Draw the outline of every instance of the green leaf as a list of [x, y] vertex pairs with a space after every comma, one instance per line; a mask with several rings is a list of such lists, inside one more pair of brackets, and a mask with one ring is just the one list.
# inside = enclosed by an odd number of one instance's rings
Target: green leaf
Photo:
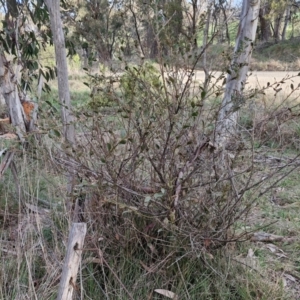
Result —
[[3, 42], [2, 44], [4, 48], [7, 53], [10, 53], [9, 48], [6, 42]]
[[53, 69], [49, 69], [49, 74], [51, 79], [55, 79], [55, 71]]
[[35, 61], [33, 63], [33, 69], [36, 70], [37, 70], [39, 66], [38, 67], [38, 63], [39, 62]]
[[52, 103], [50, 101], [46, 100], [45, 101], [49, 106], [55, 110], [56, 113], [58, 111], [56, 107], [54, 107]]
[[45, 76], [46, 81], [49, 81], [50, 77], [49, 72], [47, 72], [46, 71]]
[[51, 90], [50, 86], [46, 83], [44, 83], [44, 87], [47, 92], [50, 92]]
[[151, 201], [151, 196], [146, 196], [144, 200], [144, 205], [147, 206], [148, 206], [150, 201]]
[[53, 132], [55, 136], [60, 137], [61, 135], [59, 131], [55, 129], [52, 129], [52, 133]]
[[161, 193], [155, 193], [154, 196], [155, 199], [158, 199], [162, 198], [163, 194]]
[[168, 78], [173, 85], [175, 83], [175, 79], [173, 77], [169, 76]]

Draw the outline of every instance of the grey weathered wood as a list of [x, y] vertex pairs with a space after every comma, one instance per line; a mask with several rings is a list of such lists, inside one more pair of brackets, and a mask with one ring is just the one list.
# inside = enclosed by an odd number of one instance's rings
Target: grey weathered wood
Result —
[[233, 58], [230, 69], [230, 74], [227, 76], [225, 93], [223, 98], [216, 128], [216, 143], [219, 148], [224, 145], [235, 135], [237, 127], [238, 113], [239, 108], [243, 102], [243, 89], [245, 85], [251, 56], [257, 28], [260, 5], [260, 0], [243, 0], [243, 5], [238, 33]]
[[0, 165], [0, 178], [1, 180], [4, 173], [11, 163], [14, 156], [14, 152], [12, 151], [7, 151]]
[[203, 37], [203, 48], [204, 46], [203, 55], [203, 69], [205, 76], [204, 87], [205, 91], [206, 91], [209, 84], [209, 69], [207, 66], [207, 47], [209, 32], [210, 23], [211, 19], [211, 15], [213, 3], [212, 1], [207, 1], [207, 5], [206, 20]]
[[86, 223], [73, 223], [69, 235], [67, 249], [67, 254], [64, 262], [60, 284], [58, 293], [57, 300], [71, 300], [72, 298], [73, 292], [76, 287], [76, 280], [79, 266], [81, 259], [82, 249], [84, 244], [84, 240], [87, 230]]
[[57, 70], [58, 86], [59, 98], [61, 105], [61, 116], [63, 124], [64, 134], [65, 140], [71, 144], [75, 144], [75, 130], [73, 122], [73, 118], [71, 108], [70, 93], [69, 89], [68, 74], [67, 58], [65, 45], [65, 41], [60, 11], [60, 0], [45, 0], [49, 12], [51, 29], [55, 48], [55, 53]]
[[26, 125], [24, 112], [21, 103], [19, 96], [17, 84], [17, 80], [15, 75], [10, 68], [10, 63], [6, 59], [2, 51], [0, 54], [0, 85], [2, 94], [9, 109], [10, 116], [12, 125], [16, 128], [16, 132], [20, 140], [24, 143], [24, 134], [26, 131]]
[[[57, 72], [58, 86], [59, 99], [61, 104], [61, 117], [63, 125], [64, 137], [66, 142], [73, 146], [75, 145], [75, 129], [73, 121], [74, 119], [71, 108], [70, 92], [69, 88], [68, 73], [67, 58], [65, 45], [65, 41], [61, 17], [60, 10], [60, 0], [45, 0], [45, 4], [46, 4], [49, 12], [51, 29], [55, 48], [55, 52]], [[67, 175], [67, 194], [71, 195], [73, 188], [74, 176], [71, 171]], [[67, 207], [71, 212], [71, 205], [70, 201], [67, 201]], [[78, 221], [78, 217], [76, 214], [74, 217], [74, 221]]]

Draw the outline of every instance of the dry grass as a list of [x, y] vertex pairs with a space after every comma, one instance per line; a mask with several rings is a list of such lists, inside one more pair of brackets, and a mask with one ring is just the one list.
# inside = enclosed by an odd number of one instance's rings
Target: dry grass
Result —
[[251, 61], [251, 68], [254, 70], [261, 71], [282, 72], [292, 72], [295, 70], [299, 70], [300, 68], [300, 59], [298, 58], [293, 59], [292, 62], [289, 62], [279, 61], [275, 59], [261, 60], [257, 60], [259, 59], [252, 58]]
[[[275, 83], [283, 81], [277, 89], [282, 88], [279, 95], [283, 94], [290, 93], [291, 89], [290, 85], [293, 83], [296, 88], [300, 82], [300, 76], [298, 76], [299, 72], [295, 72], [289, 71], [290, 72], [278, 71], [250, 71], [248, 75], [247, 83], [247, 87], [251, 89], [252, 88], [256, 88], [261, 89], [267, 87], [268, 83], [271, 85]], [[196, 71], [196, 80], [203, 84], [205, 79], [205, 75], [203, 71]], [[217, 79], [222, 75], [226, 76], [227, 75], [220, 72], [212, 72], [213, 77], [212, 79], [212, 83], [216, 82]], [[287, 79], [291, 77], [293, 79]], [[269, 90], [272, 92], [272, 89]]]
[[[230, 209], [224, 203], [233, 203], [225, 183], [220, 190], [191, 188], [192, 192], [187, 189], [181, 194], [182, 209], [194, 216], [192, 220], [182, 214], [182, 222], [174, 223], [168, 202], [174, 195], [166, 198], [167, 187], [161, 184], [150, 164], [142, 162], [143, 154], [128, 167], [123, 166], [124, 161], [129, 165], [130, 160], [141, 148], [138, 144], [138, 132], [133, 133], [134, 127], [128, 127], [124, 134], [129, 143], [119, 144], [121, 136], [115, 136], [109, 143], [105, 137], [120, 126], [128, 126], [129, 122], [117, 119], [117, 115], [107, 115], [100, 112], [91, 119], [83, 115], [78, 124], [84, 132], [93, 124], [92, 133], [85, 146], [68, 155], [79, 162], [85, 171], [93, 171], [93, 178], [77, 172], [83, 178], [74, 189], [73, 198], [84, 197], [87, 205], [84, 217], [88, 225], [84, 256], [77, 287], [75, 299], [161, 299], [153, 291], [158, 288], [172, 290], [182, 299], [299, 299], [297, 290], [299, 262], [296, 243], [292, 245], [277, 245], [276, 251], [272, 253], [273, 246], [256, 242], [241, 244], [230, 243], [220, 250], [214, 249], [214, 245], [221, 246], [206, 236], [216, 223], [223, 221], [215, 216], [222, 210]], [[69, 224], [69, 213], [65, 208], [66, 187], [62, 168], [56, 156], [61, 140], [48, 134], [39, 145], [33, 144], [27, 151], [18, 155], [17, 163], [22, 190], [26, 196], [21, 199], [17, 195], [11, 173], [7, 171], [1, 189], [1, 258], [0, 297], [4, 299], [54, 299], [57, 290]], [[251, 180], [263, 181], [267, 175], [276, 170], [281, 174], [280, 163], [288, 164], [287, 147], [297, 132], [289, 130], [291, 122], [298, 122], [287, 116], [278, 114], [278, 105], [290, 104], [286, 99], [291, 90], [290, 81], [282, 84], [282, 90], [277, 92], [271, 86], [264, 96], [245, 108], [245, 119], [246, 145], [253, 144], [238, 154], [237, 163], [233, 171], [237, 173], [237, 187], [249, 177], [244, 166], [250, 166], [258, 172]], [[233, 237], [240, 232], [254, 230], [275, 220], [278, 224], [267, 227], [270, 232], [293, 237], [298, 231], [298, 176], [286, 178], [278, 188], [284, 188], [277, 192], [271, 188], [268, 193], [257, 199], [256, 189], [250, 196], [247, 192], [242, 207], [250, 199], [258, 204], [249, 214], [234, 224], [235, 230], [228, 230], [228, 234]], [[175, 134], [172, 141], [177, 148], [168, 150], [167, 154], [178, 157], [179, 166], [183, 165], [187, 155], [193, 155], [193, 151], [187, 152], [193, 145], [189, 135], [179, 131], [181, 140]], [[205, 151], [199, 158], [198, 174], [191, 173], [191, 181], [198, 184], [212, 179], [211, 165], [212, 155]], [[165, 140], [162, 121], [144, 138], [153, 148], [146, 156], [161, 157], [159, 150]], [[259, 87], [279, 81], [287, 75], [283, 73], [258, 72], [249, 77], [249, 87]], [[71, 82], [71, 88], [86, 94], [86, 87], [82, 83], [83, 76], [79, 72]], [[154, 192], [138, 189], [133, 190], [133, 185], [124, 185], [135, 181], [142, 184], [149, 183]], [[116, 179], [116, 184], [111, 184], [105, 176], [115, 176], [122, 171], [126, 175]], [[165, 163], [165, 172], [176, 172], [175, 161], [173, 165]], [[280, 147], [272, 147], [263, 140], [266, 135]], [[188, 141], [189, 148], [177, 151], [182, 141]], [[152, 90], [146, 95], [156, 100], [161, 98]], [[276, 154], [282, 158], [278, 163], [269, 158]], [[202, 72], [196, 72], [196, 81], [203, 80]], [[189, 221], [200, 223], [192, 231]], [[298, 91], [294, 91], [293, 102], [297, 102]], [[152, 101], [145, 98], [142, 103], [151, 105]], [[283, 205], [277, 204], [276, 199], [283, 198]], [[205, 109], [212, 106], [210, 97]], [[138, 115], [148, 121], [147, 110], [144, 116]], [[172, 173], [165, 182], [172, 182]], [[290, 157], [295, 155], [293, 147]], [[295, 87], [299, 84], [293, 78]], [[196, 97], [201, 97], [199, 89]], [[143, 89], [138, 96], [144, 95]], [[190, 99], [186, 103], [190, 108]], [[139, 169], [133, 169], [136, 164]]]

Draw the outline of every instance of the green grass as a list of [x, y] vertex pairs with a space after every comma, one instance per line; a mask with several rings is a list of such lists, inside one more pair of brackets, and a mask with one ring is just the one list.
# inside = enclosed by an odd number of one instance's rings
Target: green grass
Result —
[[[256, 208], [252, 213], [250, 218], [251, 222], [246, 225], [249, 230], [257, 229], [258, 227], [269, 224], [263, 231], [288, 238], [296, 237], [296, 240], [288, 242], [282, 241], [283, 242], [255, 243], [249, 244], [249, 247], [254, 247], [254, 253], [262, 265], [278, 274], [289, 274], [298, 279], [300, 275], [299, 264], [299, 242], [297, 238], [300, 230], [300, 191], [299, 184], [300, 176], [299, 172], [294, 172], [285, 178], [277, 187], [273, 189], [266, 195], [260, 199]], [[291, 294], [291, 299], [298, 299], [297, 288], [297, 283], [289, 282]], [[272, 252], [270, 249], [274, 249]]]
[[[94, 224], [90, 224], [89, 232], [86, 241], [86, 248], [91, 250], [84, 251], [81, 275], [84, 299], [163, 299], [160, 295], [154, 292], [155, 288], [173, 291], [181, 299], [233, 300], [270, 299], [294, 299], [284, 289], [279, 279], [275, 283], [269, 280], [269, 274], [276, 271], [280, 277], [280, 270], [288, 265], [276, 260], [275, 256], [261, 244], [246, 243], [238, 245], [233, 249], [223, 249], [215, 252], [211, 255], [204, 255], [205, 250], [197, 249], [199, 256], [192, 255], [188, 253], [175, 251], [167, 260], [163, 254], [159, 260], [152, 264], [148, 254], [142, 248], [133, 254], [129, 250], [123, 247], [121, 240], [113, 247], [105, 248], [102, 241], [98, 242], [99, 238], [103, 236], [102, 231], [93, 229]], [[41, 214], [42, 222], [33, 214], [27, 213], [27, 217], [32, 219], [32, 223], [37, 228], [34, 234], [28, 235], [27, 229], [22, 230], [22, 239], [18, 241], [18, 235], [14, 241], [18, 245], [22, 240], [25, 245], [17, 261], [13, 255], [5, 254], [1, 263], [1, 273], [6, 275], [0, 280], [1, 285], [0, 292], [3, 299], [17, 299], [21, 293], [33, 300], [35, 293], [39, 299], [55, 299], [57, 293], [58, 283], [55, 279], [60, 274], [60, 263], [64, 258], [68, 224], [67, 215], [63, 206], [54, 206], [50, 214], [46, 214], [46, 220]], [[29, 163], [29, 158], [23, 157], [25, 163], [18, 162], [18, 166], [22, 166], [21, 175], [22, 186], [31, 194], [41, 197], [46, 197], [57, 203], [64, 199], [64, 180], [50, 168], [34, 161]], [[260, 209], [266, 214], [265, 221], [291, 218], [292, 214], [299, 215], [299, 211], [284, 211], [274, 212], [266, 197], [264, 202], [259, 204]], [[297, 256], [297, 245], [288, 245], [281, 248], [293, 258], [293, 265], [289, 264], [296, 272], [299, 268], [299, 260]], [[294, 174], [283, 181], [283, 186], [289, 189], [297, 188], [298, 175]], [[107, 264], [93, 259], [99, 258], [96, 250], [99, 246], [102, 251]], [[283, 228], [272, 227], [272, 233], [286, 234]], [[255, 259], [247, 258], [249, 247], [253, 248]], [[109, 241], [108, 245], [116, 240], [114, 236], [104, 236], [105, 240]], [[4, 234], [7, 227], [2, 227], [0, 231], [1, 238], [6, 238]], [[17, 226], [18, 217], [14, 216], [11, 221]], [[92, 238], [97, 241], [96, 247], [89, 243]], [[29, 203], [37, 205], [35, 200], [28, 198]], [[35, 292], [29, 288], [34, 282], [35, 286]], [[24, 228], [30, 228], [29, 223], [24, 222]], [[17, 275], [17, 265], [21, 266], [20, 271]], [[5, 198], [7, 194], [2, 192], [1, 197]], [[258, 262], [254, 269], [253, 260]], [[245, 268], [245, 264], [250, 264], [249, 268]], [[76, 298], [81, 294], [79, 289]], [[295, 230], [299, 228], [291, 224]], [[27, 239], [23, 237], [27, 231]], [[9, 185], [3, 188], [9, 189]]]
[[258, 45], [253, 53], [254, 58], [255, 58], [262, 61], [267, 61], [271, 59], [287, 63], [291, 63], [299, 58], [300, 56], [299, 38], [295, 38], [293, 39], [281, 41], [277, 43], [273, 43], [271, 42], [266, 44]]
[[[109, 267], [116, 271], [114, 275], [104, 265], [103, 270], [105, 277], [101, 271], [101, 267], [93, 264], [88, 265], [83, 275], [86, 286], [86, 295], [92, 298], [99, 294], [104, 300], [106, 297], [106, 290], [110, 291], [109, 299], [163, 299], [153, 290], [157, 289], [163, 289], [171, 291], [177, 295], [179, 299], [218, 299], [222, 300], [243, 299], [252, 299], [259, 296], [263, 299], [271, 299], [268, 297], [274, 297], [274, 299], [284, 299], [282, 288], [279, 287], [273, 290], [273, 287], [265, 282], [259, 284], [259, 281], [264, 281], [257, 277], [258, 273], [251, 271], [246, 271], [242, 263], [226, 260], [222, 255], [209, 262], [210, 267], [203, 265], [203, 261], [199, 258], [198, 260], [182, 259], [165, 270], [154, 269], [153, 273], [146, 271], [141, 265], [138, 257], [135, 259], [123, 257], [119, 260], [118, 264], [113, 264]], [[215, 270], [226, 269], [225, 273], [219, 273]], [[238, 278], [238, 272], [243, 272], [243, 277]], [[128, 293], [123, 289], [122, 284], [127, 288]], [[245, 284], [248, 280], [249, 285]]]

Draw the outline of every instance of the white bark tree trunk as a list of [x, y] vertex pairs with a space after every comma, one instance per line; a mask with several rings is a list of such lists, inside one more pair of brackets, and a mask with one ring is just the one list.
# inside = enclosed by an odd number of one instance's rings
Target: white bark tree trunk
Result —
[[203, 39], [203, 45], [204, 49], [203, 56], [203, 69], [205, 76], [204, 87], [204, 89], [206, 92], [209, 84], [209, 69], [207, 65], [207, 45], [209, 33], [209, 29], [211, 18], [211, 14], [212, 2], [208, 2], [210, 3], [207, 3], [206, 21], [204, 30]]
[[[58, 87], [59, 97], [61, 105], [61, 116], [63, 124], [64, 137], [66, 142], [73, 147], [75, 144], [75, 127], [73, 121], [74, 120], [71, 109], [70, 92], [69, 88], [67, 58], [65, 45], [65, 41], [60, 11], [60, 0], [45, 0], [49, 12], [51, 28], [55, 50], [57, 72], [58, 82]], [[67, 185], [67, 191], [69, 197], [72, 193], [73, 187], [74, 187], [75, 177], [71, 169], [67, 175], [68, 184]], [[79, 211], [78, 204], [76, 203], [74, 211], [73, 220], [78, 221], [80, 216], [75, 212]], [[71, 213], [72, 209], [72, 203], [71, 199], [68, 199], [67, 204], [68, 209]]]
[[[45, 0], [49, 12], [51, 28], [55, 50], [57, 72], [59, 97], [61, 105], [61, 116], [63, 124], [64, 133], [64, 137], [67, 143], [71, 145], [75, 145], [75, 130], [71, 108], [70, 94], [68, 78], [68, 74], [67, 59], [63, 29], [60, 12], [60, 0]], [[76, 287], [76, 281], [79, 264], [80, 262], [84, 239], [86, 232], [86, 223], [72, 223], [72, 228], [69, 237], [68, 249], [63, 270], [59, 291], [57, 299], [62, 300], [72, 299], [72, 295], [75, 287]], [[71, 171], [67, 175], [68, 184], [67, 189], [68, 195], [71, 195], [73, 187], [74, 175]], [[67, 207], [71, 212], [72, 204], [68, 198]], [[78, 220], [78, 216], [76, 206], [74, 211], [75, 211], [74, 219]]]
[[57, 68], [58, 86], [59, 98], [61, 105], [61, 116], [63, 124], [63, 128], [65, 140], [71, 144], [75, 144], [75, 132], [71, 107], [70, 95], [68, 77], [68, 72], [67, 59], [63, 29], [60, 12], [60, 0], [45, 0], [49, 12], [51, 29], [55, 48], [56, 64]]
[[287, 5], [285, 15], [284, 26], [282, 32], [282, 40], [285, 40], [286, 38], [286, 32], [288, 25], [289, 22], [291, 18], [291, 5]]
[[26, 117], [24, 114], [23, 108], [20, 101], [17, 83], [17, 79], [10, 67], [10, 62], [7, 61], [4, 55], [4, 53], [0, 53], [0, 84], [1, 90], [7, 106], [8, 106], [12, 125], [16, 128], [16, 132], [21, 142], [24, 142], [24, 135], [26, 132]]
[[218, 148], [226, 147], [226, 145], [235, 135], [237, 130], [238, 112], [244, 101], [243, 95], [243, 91], [245, 84], [254, 42], [257, 28], [260, 4], [260, 0], [243, 0], [243, 5], [240, 19], [240, 23], [234, 51], [234, 56], [230, 68], [229, 67], [226, 83], [225, 93], [219, 113], [215, 133], [215, 141]]

